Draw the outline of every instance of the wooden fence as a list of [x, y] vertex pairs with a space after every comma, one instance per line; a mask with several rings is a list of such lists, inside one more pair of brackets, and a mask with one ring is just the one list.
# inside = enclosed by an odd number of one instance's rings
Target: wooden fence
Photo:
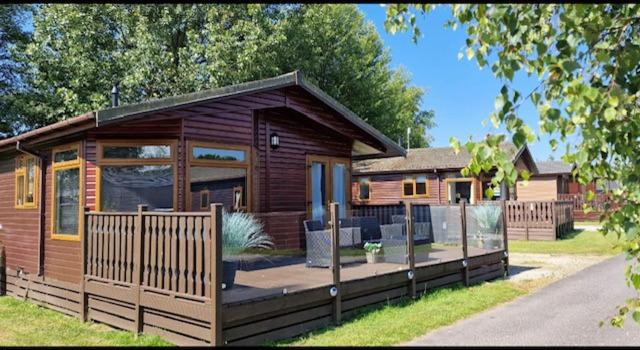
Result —
[[554, 240], [573, 230], [574, 223], [572, 202], [566, 201], [506, 201], [507, 225], [509, 239], [526, 240]]
[[[287, 293], [267, 295], [250, 299], [222, 301], [223, 295], [228, 296], [235, 290], [222, 291], [222, 250], [221, 234], [222, 208], [215, 204], [210, 212], [186, 213], [146, 212], [142, 206], [134, 213], [114, 213], [86, 212], [83, 219], [82, 244], [83, 277], [80, 285], [22, 273], [7, 268], [6, 284], [8, 293], [86, 320], [92, 320], [130, 331], [156, 334], [179, 345], [261, 344], [265, 341], [292, 337], [317, 328], [340, 323], [342, 318], [354, 315], [363, 307], [392, 303], [441, 286], [457, 283], [473, 284], [503, 276], [508, 266], [507, 241], [502, 249], [488, 251], [484, 254], [470, 256], [465, 248], [461, 257], [444, 262], [415, 266], [412, 220], [417, 218], [417, 206], [406, 206], [408, 263], [386, 273], [379, 273], [366, 277], [342, 278], [339, 260], [339, 229], [334, 224], [331, 228], [332, 279], [323, 284]], [[466, 245], [465, 205], [460, 205], [463, 249]], [[338, 206], [331, 204], [331, 222], [338, 222]]]
[[[586, 194], [582, 193], [578, 194], [559, 194], [558, 196], [561, 201], [570, 201], [572, 204], [575, 220], [598, 220], [605, 209], [605, 205], [610, 202], [607, 194], [601, 193], [596, 193], [591, 201], [586, 201]], [[588, 212], [585, 212], [584, 207], [586, 203], [592, 210]]]

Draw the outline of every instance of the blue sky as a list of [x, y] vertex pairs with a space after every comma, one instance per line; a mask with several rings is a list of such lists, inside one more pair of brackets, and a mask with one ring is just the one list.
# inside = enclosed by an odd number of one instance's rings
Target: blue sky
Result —
[[[489, 121], [483, 127], [482, 122], [493, 111], [494, 101], [503, 83], [487, 68], [480, 70], [475, 60], [458, 59], [458, 53], [465, 44], [466, 34], [460, 27], [455, 31], [443, 26], [450, 13], [450, 8], [441, 6], [427, 16], [418, 15], [417, 22], [422, 34], [417, 44], [413, 43], [409, 32], [392, 35], [384, 31], [385, 8], [377, 4], [358, 5], [366, 18], [373, 23], [385, 44], [390, 50], [393, 67], [402, 66], [411, 73], [414, 84], [423, 88], [426, 92], [422, 102], [423, 109], [434, 109], [437, 126], [428, 132], [435, 137], [432, 146], [437, 147], [449, 146], [449, 136], [455, 136], [464, 142], [470, 135], [475, 140], [480, 140], [488, 133], [504, 132], [504, 129], [496, 130]], [[548, 137], [543, 137], [529, 146], [536, 160], [546, 160], [552, 152], [555, 158], [559, 160], [563, 150], [560, 145], [554, 153], [548, 143]], [[531, 103], [527, 102], [520, 107], [519, 114], [534, 131], [539, 132], [537, 111]], [[526, 96], [538, 83], [535, 76], [530, 78], [523, 74], [517, 77], [512, 85]]]

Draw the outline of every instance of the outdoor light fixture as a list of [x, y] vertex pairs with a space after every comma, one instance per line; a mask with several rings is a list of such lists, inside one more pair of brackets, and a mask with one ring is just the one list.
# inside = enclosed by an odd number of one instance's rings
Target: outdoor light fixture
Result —
[[271, 133], [270, 138], [270, 145], [272, 149], [277, 149], [280, 145], [280, 141], [279, 136], [278, 134], [274, 132], [275, 133]]
[[412, 280], [414, 276], [414, 272], [410, 270], [409, 272], [408, 270], [407, 276], [409, 280]]
[[336, 296], [338, 291], [336, 287], [334, 286], [330, 288], [330, 294], [333, 298], [334, 297]]

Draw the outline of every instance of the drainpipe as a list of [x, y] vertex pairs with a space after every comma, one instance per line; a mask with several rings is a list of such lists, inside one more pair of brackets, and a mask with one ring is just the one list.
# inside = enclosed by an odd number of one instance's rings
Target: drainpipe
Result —
[[42, 276], [44, 273], [44, 226], [45, 204], [46, 197], [44, 192], [45, 172], [45, 166], [44, 157], [39, 154], [24, 147], [19, 140], [16, 143], [16, 151], [32, 156], [36, 157], [39, 170], [38, 184], [39, 196], [39, 200], [38, 211], [39, 209], [38, 224], [39, 229], [38, 236], [38, 269], [37, 276]]

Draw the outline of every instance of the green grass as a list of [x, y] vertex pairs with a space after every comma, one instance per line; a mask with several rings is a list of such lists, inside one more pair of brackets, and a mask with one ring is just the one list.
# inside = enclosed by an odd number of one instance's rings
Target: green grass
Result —
[[577, 225], [585, 225], [596, 226], [600, 226], [601, 223], [599, 221], [595, 220], [587, 220], [583, 221], [575, 221], [574, 224]]
[[440, 289], [430, 292], [415, 301], [404, 301], [399, 304], [367, 309], [357, 316], [345, 322], [339, 327], [332, 327], [317, 331], [292, 340], [284, 341], [268, 345], [321, 346], [386, 346], [406, 342], [437, 328], [448, 325], [474, 314], [526, 294], [529, 290], [500, 279], [500, 281], [485, 283], [468, 288], [458, 285], [453, 287]]
[[19, 300], [8, 296], [0, 297], [0, 346], [145, 346], [164, 346], [171, 345], [157, 336], [141, 335], [137, 337], [130, 332], [115, 330], [107, 326], [90, 322], [84, 323], [77, 319], [36, 305], [32, 303]]
[[582, 231], [576, 230], [563, 239], [552, 241], [523, 241], [509, 240], [509, 251], [515, 253], [571, 254], [594, 255], [614, 255], [621, 252], [620, 248], [615, 246], [618, 241], [617, 237], [612, 234], [605, 236], [596, 231]]

